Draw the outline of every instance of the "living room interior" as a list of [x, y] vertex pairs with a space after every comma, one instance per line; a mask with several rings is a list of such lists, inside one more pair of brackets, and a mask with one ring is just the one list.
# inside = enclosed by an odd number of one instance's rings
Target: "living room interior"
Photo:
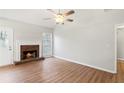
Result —
[[0, 69], [0, 82], [7, 83], [123, 83], [124, 81], [124, 46], [124, 14], [124, 9], [0, 9]]

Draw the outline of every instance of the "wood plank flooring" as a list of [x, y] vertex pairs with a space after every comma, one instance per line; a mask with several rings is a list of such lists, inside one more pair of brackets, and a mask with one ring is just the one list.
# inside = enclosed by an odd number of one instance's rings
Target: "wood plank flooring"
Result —
[[0, 68], [0, 82], [8, 83], [12, 82], [13, 83], [48, 83], [114, 83], [119, 82], [123, 83], [124, 81], [124, 63], [120, 61], [119, 63], [118, 61], [118, 72], [117, 74], [113, 74], [106, 72], [98, 70], [85, 66], [78, 64], [73, 63], [66, 61], [55, 58], [49, 58], [43, 61], [36, 61], [27, 63], [14, 66]]

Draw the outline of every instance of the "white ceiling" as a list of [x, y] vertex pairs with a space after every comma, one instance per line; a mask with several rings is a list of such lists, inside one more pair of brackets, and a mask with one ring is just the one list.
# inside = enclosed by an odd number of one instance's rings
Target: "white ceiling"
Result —
[[[33, 24], [42, 26], [46, 27], [53, 28], [56, 26], [55, 20], [54, 19], [50, 20], [42, 20], [45, 18], [52, 18], [54, 17], [53, 14], [45, 9], [0, 9], [0, 17], [3, 18], [14, 20], [23, 22]], [[119, 11], [120, 13], [120, 10], [116, 10], [106, 9], [107, 10], [101, 9], [95, 9], [97, 10], [93, 9], [90, 10], [86, 9], [83, 9], [79, 10], [75, 10], [76, 13], [73, 15], [68, 17], [74, 18], [73, 17], [75, 18], [73, 19], [77, 19], [77, 17], [84, 17], [85, 20], [87, 17], [85, 17], [85, 13], [88, 11], [92, 13], [93, 12], [100, 12], [100, 11], [104, 12], [108, 12], [112, 11], [116, 12]], [[60, 11], [63, 12], [70, 10], [68, 9], [69, 10], [65, 9]], [[55, 12], [59, 11], [56, 9], [56, 10], [54, 9]], [[124, 13], [124, 10], [122, 10], [123, 11]], [[74, 16], [77, 15], [76, 17]]]
[[[20, 21], [27, 23], [38, 25], [44, 26], [45, 27], [54, 28], [56, 26], [55, 21], [54, 19], [48, 20], [42, 20], [45, 18], [53, 18], [53, 14], [50, 12], [44, 9], [0, 9], [0, 16], [1, 18], [5, 18], [13, 20]], [[60, 10], [63, 12], [68, 11], [66, 10]], [[54, 10], [56, 12], [59, 10]]]

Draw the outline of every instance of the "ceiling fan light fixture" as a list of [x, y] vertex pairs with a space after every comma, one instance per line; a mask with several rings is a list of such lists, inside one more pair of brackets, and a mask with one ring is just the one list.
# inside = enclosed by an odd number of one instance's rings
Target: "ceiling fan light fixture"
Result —
[[55, 23], [63, 23], [65, 19], [65, 17], [61, 15], [56, 15], [55, 21], [57, 22]]

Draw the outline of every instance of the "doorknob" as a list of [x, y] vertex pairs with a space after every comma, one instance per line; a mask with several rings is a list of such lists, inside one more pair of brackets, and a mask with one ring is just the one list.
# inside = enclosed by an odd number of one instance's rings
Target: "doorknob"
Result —
[[10, 47], [9, 45], [9, 51], [13, 50], [12, 49], [11, 45]]

